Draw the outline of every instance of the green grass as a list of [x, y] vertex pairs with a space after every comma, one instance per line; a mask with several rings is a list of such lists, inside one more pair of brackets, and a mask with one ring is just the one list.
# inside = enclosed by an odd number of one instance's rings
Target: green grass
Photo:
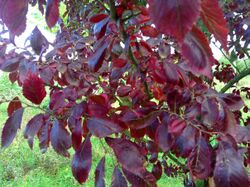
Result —
[[[56, 154], [50, 146], [49, 150], [45, 154], [41, 154], [37, 140], [35, 140], [33, 150], [30, 149], [27, 142], [23, 137], [23, 129], [32, 116], [33, 116], [41, 111], [31, 108], [26, 108], [24, 114], [21, 131], [19, 130], [16, 138], [9, 148], [0, 151], [0, 187], [75, 187], [80, 186], [71, 174], [71, 161], [73, 153], [72, 149], [70, 150], [71, 154], [71, 158], [65, 158]], [[23, 101], [28, 102], [21, 94], [21, 89], [15, 84], [10, 83], [6, 74], [0, 75], [0, 98], [4, 97], [8, 100], [17, 96]], [[94, 186], [94, 170], [99, 161], [104, 155], [104, 151], [99, 140], [92, 137], [91, 141], [93, 146], [93, 161], [89, 179], [83, 186], [90, 187]], [[115, 161], [111, 149], [108, 149], [108, 154], [106, 156], [106, 174], [105, 181], [108, 187], [111, 184], [113, 168]], [[172, 187], [178, 187], [182, 186], [182, 178], [170, 178], [164, 175], [158, 183], [158, 187], [163, 187], [167, 186]], [[7, 114], [6, 110], [8, 103], [0, 104], [0, 131], [7, 118]], [[48, 99], [44, 99], [46, 100], [42, 103], [42, 107], [46, 107], [48, 103]]]

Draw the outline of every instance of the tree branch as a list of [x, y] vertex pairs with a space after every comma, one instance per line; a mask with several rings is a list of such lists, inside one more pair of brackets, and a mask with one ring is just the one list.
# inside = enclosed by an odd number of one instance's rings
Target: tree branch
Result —
[[115, 4], [114, 0], [109, 0], [110, 12], [111, 18], [114, 20], [116, 20], [116, 11]]
[[250, 68], [247, 69], [243, 71], [239, 73], [241, 74], [238, 74], [238, 75], [233, 78], [235, 79], [230, 80], [221, 90], [221, 91], [219, 92], [224, 93], [229, 89], [236, 83], [238, 82], [243, 78], [249, 75], [250, 75]]

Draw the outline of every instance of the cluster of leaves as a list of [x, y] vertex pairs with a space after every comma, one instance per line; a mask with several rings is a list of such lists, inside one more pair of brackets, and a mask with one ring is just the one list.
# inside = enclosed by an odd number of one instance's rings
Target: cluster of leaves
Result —
[[[163, 169], [168, 176], [174, 176], [182, 172], [186, 177], [184, 186], [194, 186], [196, 180], [208, 180], [210, 186], [224, 187], [229, 186], [249, 187], [249, 178], [245, 168], [250, 162], [250, 127], [238, 114], [245, 104], [238, 93], [220, 93], [213, 89], [214, 82], [212, 66], [217, 64], [205, 35], [197, 26], [197, 21], [202, 21], [210, 33], [220, 42], [223, 49], [228, 52], [228, 27], [218, 0], [154, 0], [144, 1], [132, 0], [64, 1], [67, 8], [68, 21], [67, 26], [60, 21], [58, 12], [59, 0], [0, 0], [0, 18], [10, 31], [10, 39], [1, 38], [0, 59], [0, 69], [9, 73], [10, 82], [16, 82], [23, 90], [23, 95], [35, 105], [22, 102], [17, 97], [10, 101], [8, 108], [8, 118], [3, 128], [1, 139], [2, 147], [8, 147], [12, 142], [20, 126], [25, 108], [36, 105], [42, 112], [31, 119], [26, 126], [24, 136], [32, 149], [34, 139], [37, 135], [41, 151], [46, 152], [50, 144], [57, 153], [66, 157], [70, 156], [68, 151], [72, 146], [75, 151], [72, 162], [72, 173], [79, 183], [84, 183], [88, 178], [92, 163], [92, 152], [91, 137], [104, 138], [108, 146], [112, 148], [117, 161], [113, 174], [112, 187], [127, 186], [127, 181], [134, 186], [157, 186], [156, 182], [162, 177]], [[31, 33], [30, 42], [34, 54], [27, 49], [18, 50], [15, 48], [7, 52], [7, 47], [14, 41], [14, 37], [25, 31], [26, 19], [29, 3], [34, 6], [38, 4], [38, 8], [45, 15], [48, 26], [52, 27], [58, 22], [61, 26], [54, 43], [50, 44], [37, 27]], [[105, 157], [102, 157], [95, 171], [95, 186], [105, 186]], [[49, 107], [45, 109], [38, 107], [47, 94], [50, 98]], [[172, 159], [178, 166], [169, 165], [166, 159]], [[177, 158], [183, 158], [184, 164]], [[53, 49], [48, 51], [49, 44]], [[153, 166], [151, 171], [147, 166]], [[242, 121], [246, 125], [241, 127]]]

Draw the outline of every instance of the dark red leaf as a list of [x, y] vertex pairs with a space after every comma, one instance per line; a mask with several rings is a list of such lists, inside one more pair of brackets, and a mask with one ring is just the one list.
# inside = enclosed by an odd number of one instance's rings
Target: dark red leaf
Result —
[[14, 112], [18, 109], [23, 107], [22, 106], [21, 102], [18, 97], [15, 97], [9, 104], [7, 109], [8, 115], [9, 116], [11, 116], [13, 112]]
[[153, 166], [152, 173], [155, 177], [157, 181], [158, 180], [161, 178], [162, 174], [162, 166], [160, 161], [159, 161]]
[[57, 22], [59, 18], [59, 0], [49, 0], [47, 1], [46, 12], [46, 21], [49, 28], [52, 28]]
[[173, 137], [168, 132], [167, 126], [162, 124], [163, 125], [159, 125], [156, 132], [155, 136], [155, 140], [158, 145], [163, 151], [164, 152], [166, 152], [170, 150], [173, 144]]
[[114, 68], [120, 68], [124, 67], [127, 63], [127, 60], [122, 58], [113, 58], [112, 60], [112, 64]]
[[111, 187], [128, 187], [128, 186], [127, 182], [119, 168], [116, 166], [114, 169], [112, 177], [112, 182]]
[[120, 86], [117, 90], [117, 94], [119, 97], [123, 97], [128, 96], [128, 95], [131, 91], [132, 90], [131, 86]]
[[26, 15], [28, 11], [28, 0], [2, 0], [0, 3], [0, 17], [6, 25], [13, 36], [18, 35], [18, 36], [24, 32], [26, 27]]
[[15, 70], [14, 72], [9, 73], [9, 79], [12, 84], [16, 82], [18, 79], [18, 74]]
[[124, 129], [120, 127], [119, 124], [113, 122], [107, 119], [97, 118], [93, 117], [87, 120], [87, 126], [90, 132], [95, 136], [96, 136], [100, 138], [106, 137], [112, 134], [120, 132]]
[[39, 132], [40, 128], [44, 125], [45, 121], [44, 120], [44, 116], [43, 114], [39, 114], [35, 116], [28, 122], [28, 124], [26, 126], [24, 133], [24, 138], [28, 139], [28, 142], [31, 149], [33, 148], [33, 143], [35, 135]]
[[212, 77], [211, 73], [212, 69], [211, 68], [215, 61], [213, 57], [213, 55], [207, 39], [203, 32], [201, 32], [198, 28], [194, 26], [191, 31], [185, 38], [184, 42], [182, 46], [182, 53], [183, 55], [187, 60], [185, 68], [195, 74], [202, 75], [204, 75], [210, 78]]
[[106, 55], [106, 50], [108, 46], [108, 42], [103, 42], [101, 46], [98, 48], [97, 49], [93, 55], [89, 60], [88, 63], [90, 70], [94, 72], [98, 71], [101, 67], [103, 63], [105, 55]]
[[7, 148], [13, 141], [16, 135], [18, 128], [20, 128], [23, 114], [24, 108], [19, 108], [8, 118], [4, 126], [2, 131], [1, 142], [1, 147], [3, 148]]
[[119, 163], [126, 169], [133, 173], [138, 174], [139, 174], [144, 171], [144, 165], [145, 159], [143, 155], [136, 144], [128, 140], [117, 138], [105, 138], [105, 139], [107, 143], [113, 150]]
[[67, 151], [71, 146], [72, 144], [70, 135], [68, 131], [64, 128], [62, 124], [60, 124], [58, 120], [55, 119], [53, 123], [53, 125], [51, 131], [50, 137], [51, 141], [51, 144], [55, 151], [59, 154], [63, 156], [68, 157], [70, 156], [69, 152]]
[[158, 33], [157, 29], [149, 25], [145, 25], [147, 26], [144, 26], [140, 28], [143, 35], [149, 37], [153, 37], [153, 38], [157, 37], [159, 33]]
[[103, 157], [98, 164], [95, 171], [95, 187], [105, 187], [105, 183], [104, 179], [105, 175], [105, 157]]
[[138, 129], [134, 129], [130, 128], [130, 133], [131, 137], [138, 139], [142, 138], [142, 136], [143, 138], [146, 133], [146, 128]]
[[38, 56], [39, 54], [40, 56], [41, 52], [45, 52], [45, 49], [49, 48], [48, 47], [48, 42], [47, 40], [37, 27], [35, 27], [30, 37], [30, 43], [33, 50]]
[[108, 15], [107, 14], [99, 13], [101, 14], [96, 14], [92, 16], [89, 20], [89, 21], [93, 23], [97, 23], [108, 17]]
[[149, 12], [152, 20], [158, 30], [162, 33], [173, 36], [180, 42], [182, 42], [185, 36], [191, 29], [193, 25], [198, 18], [200, 11], [200, 0], [180, 0], [176, 1], [170, 0], [150, 0], [149, 3]]
[[76, 180], [81, 184], [85, 182], [88, 178], [89, 173], [91, 168], [92, 162], [92, 147], [89, 136], [87, 136], [85, 140], [77, 151], [76, 151], [72, 161], [72, 172]]
[[121, 120], [125, 123], [128, 124], [126, 125], [132, 129], [136, 129], [137, 130], [142, 129], [146, 127], [151, 125], [156, 119], [159, 114], [158, 112], [152, 112], [147, 115], [139, 115], [141, 114], [136, 111], [130, 110], [128, 110], [123, 116]]
[[227, 141], [220, 141], [218, 150], [216, 152], [217, 156], [216, 157], [216, 162], [214, 170], [214, 180], [216, 187], [239, 187], [237, 186], [244, 187], [249, 187], [250, 183], [248, 175], [243, 165], [243, 159], [242, 157], [232, 145]]
[[214, 37], [221, 43], [223, 48], [227, 51], [228, 50], [227, 43], [227, 37], [229, 32], [226, 20], [224, 18], [224, 14], [222, 10], [219, 5], [219, 1], [217, 0], [203, 0], [201, 6], [201, 17], [208, 30], [213, 34], [214, 34]]
[[203, 137], [200, 137], [197, 142], [196, 146], [191, 153], [188, 158], [188, 164], [187, 164], [193, 177], [193, 179], [207, 179], [210, 175], [212, 171], [212, 149], [211, 147]]
[[42, 101], [46, 95], [46, 93], [43, 81], [35, 74], [29, 74], [27, 78], [25, 80], [23, 84], [23, 95], [29, 100], [33, 103], [39, 105]]

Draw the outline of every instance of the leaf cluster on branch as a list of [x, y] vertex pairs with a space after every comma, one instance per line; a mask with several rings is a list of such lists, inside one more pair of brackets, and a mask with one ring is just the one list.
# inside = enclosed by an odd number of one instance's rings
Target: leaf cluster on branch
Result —
[[[70, 157], [69, 148], [75, 149], [72, 159], [72, 172], [78, 183], [85, 183], [91, 170], [93, 153], [91, 139], [95, 137], [105, 141], [112, 150], [117, 161], [114, 168], [111, 187], [128, 186], [128, 182], [135, 187], [157, 186], [157, 181], [164, 175], [175, 177], [181, 173], [185, 176], [184, 186], [194, 186], [197, 180], [204, 180], [209, 186], [224, 187], [249, 187], [249, 177], [245, 169], [250, 163], [250, 135], [249, 120], [243, 119], [240, 109], [249, 112], [237, 89], [232, 93], [224, 93], [242, 78], [250, 74], [249, 69], [235, 73], [235, 66], [229, 66], [223, 69], [213, 67], [220, 64], [214, 59], [209, 40], [199, 26], [198, 21], [220, 42], [222, 51], [229, 55], [229, 49], [236, 46], [232, 39], [228, 42], [228, 35], [239, 36], [237, 32], [231, 33], [228, 28], [235, 22], [226, 20], [223, 11], [234, 13], [229, 7], [243, 5], [235, 0], [233, 4], [210, 0], [98, 0], [68, 1], [50, 0], [0, 0], [0, 23], [8, 28], [10, 35], [9, 39], [0, 36], [0, 69], [9, 73], [10, 81], [22, 87], [24, 97], [32, 103], [22, 101], [17, 97], [10, 101], [4, 100], [0, 102], [9, 102], [7, 111], [9, 116], [2, 130], [1, 142], [2, 148], [8, 147], [14, 139], [21, 124], [23, 114], [26, 107], [36, 107], [42, 112], [32, 117], [26, 126], [24, 136], [28, 141], [30, 148], [33, 147], [34, 138], [38, 138], [40, 150], [44, 153], [51, 146], [59, 155]], [[16, 46], [11, 50], [7, 50], [18, 36], [24, 32], [26, 27], [26, 16], [29, 6], [36, 6], [45, 17], [49, 29], [58, 23], [60, 28], [53, 43], [49, 43], [37, 26], [31, 33], [30, 44], [33, 52], [26, 48], [21, 49]], [[104, 155], [95, 170], [95, 186], [105, 187], [105, 156], [108, 152], [104, 151]], [[65, 3], [67, 20], [65, 24], [59, 16], [59, 3]], [[215, 77], [224, 82], [225, 86], [219, 93], [215, 88]], [[50, 103], [46, 109], [39, 106], [47, 95]], [[245, 45], [239, 52], [249, 55]], [[249, 33], [244, 34], [244, 40], [249, 43]], [[250, 89], [245, 87], [240, 89], [250, 95]], [[244, 23], [249, 25], [249, 17], [244, 17]], [[247, 9], [250, 2], [243, 0]]]

